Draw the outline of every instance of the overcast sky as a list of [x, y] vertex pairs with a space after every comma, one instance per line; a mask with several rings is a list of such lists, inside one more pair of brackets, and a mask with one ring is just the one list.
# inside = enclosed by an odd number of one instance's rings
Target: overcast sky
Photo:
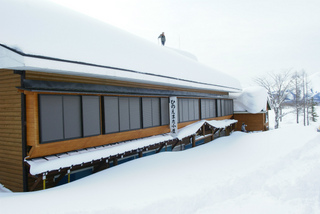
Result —
[[157, 44], [157, 38], [161, 32], [165, 32], [167, 40], [166, 46], [185, 50], [195, 55], [201, 63], [231, 75], [239, 79], [243, 86], [253, 85], [252, 78], [268, 72], [277, 72], [283, 70], [290, 69], [299, 71], [303, 69], [310, 75], [320, 71], [320, 0], [198, 0], [87, 0], [51, 0], [108, 23]]

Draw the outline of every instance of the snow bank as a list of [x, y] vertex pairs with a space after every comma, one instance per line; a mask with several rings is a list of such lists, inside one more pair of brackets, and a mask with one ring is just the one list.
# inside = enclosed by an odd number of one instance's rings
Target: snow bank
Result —
[[103, 146], [86, 150], [82, 150], [56, 156], [47, 156], [46, 159], [42, 158], [27, 160], [26, 161], [30, 166], [30, 173], [34, 175], [54, 170], [58, 170], [61, 168], [69, 167], [80, 164], [100, 159], [138, 149], [177, 138], [180, 140], [186, 137], [193, 135], [201, 128], [204, 123], [207, 123], [214, 127], [219, 128], [224, 128], [232, 124], [237, 122], [237, 120], [226, 120], [218, 121], [214, 120], [210, 121], [202, 120], [185, 127], [178, 130], [177, 136], [173, 136], [170, 134], [166, 134], [149, 137], [120, 143], [113, 145], [107, 146]]
[[320, 178], [320, 135], [315, 131], [315, 127], [306, 127], [295, 125], [289, 125], [280, 129], [257, 133], [248, 133], [236, 132], [227, 137], [223, 137], [204, 145], [180, 152], [165, 152], [128, 162], [66, 185], [38, 192], [0, 194], [0, 213], [34, 213], [34, 209], [25, 209], [36, 201], [38, 210], [42, 213], [112, 213], [122, 214], [127, 213], [166, 213], [205, 214], [209, 213], [226, 214], [250, 213], [269, 214], [297, 213], [302, 214], [319, 213]]
[[[203, 65], [172, 50], [152, 43], [107, 24], [48, 1], [26, 0], [1, 0], [0, 19], [1, 32], [0, 43], [11, 48], [29, 55], [40, 56], [87, 63], [87, 65], [50, 60], [25, 56], [21, 63], [11, 69], [47, 71], [68, 74], [127, 80], [138, 82], [151, 82], [166, 85], [177, 85], [185, 87], [203, 88], [227, 91], [239, 91], [241, 87], [240, 82], [234, 78], [223, 73]], [[109, 69], [105, 67], [119, 68], [124, 70]], [[4, 64], [9, 65], [13, 63], [3, 63], [0, 68], [4, 68]]]
[[234, 98], [234, 111], [237, 112], [241, 112], [258, 113], [262, 111], [266, 111], [267, 101], [267, 96], [268, 98], [267, 92], [265, 88], [258, 86], [254, 86], [256, 87], [248, 87], [243, 89], [242, 93], [236, 93], [231, 96]]
[[[0, 184], [0, 193], [10, 193], [11, 191], [3, 186], [4, 185]], [[1, 212], [1, 207], [0, 210]]]

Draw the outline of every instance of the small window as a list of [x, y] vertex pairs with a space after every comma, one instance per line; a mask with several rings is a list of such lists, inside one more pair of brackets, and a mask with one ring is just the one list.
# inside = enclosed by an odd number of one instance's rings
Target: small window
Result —
[[81, 108], [81, 97], [79, 96], [63, 96], [63, 107], [64, 127], [64, 138], [66, 139], [81, 138], [82, 136], [82, 129]]
[[221, 101], [222, 100], [218, 99], [216, 104], [217, 108], [217, 117], [221, 117], [222, 116], [221, 111]]
[[104, 119], [105, 129], [105, 133], [110, 133], [119, 132], [119, 98], [117, 97], [111, 97], [105, 96], [104, 99]]
[[201, 99], [201, 118], [204, 119], [212, 118], [216, 117], [216, 100], [212, 99]]
[[199, 118], [199, 100], [197, 99], [190, 99], [180, 98], [182, 99], [178, 99], [179, 121], [180, 122], [184, 122], [198, 120]]
[[225, 100], [221, 100], [221, 116], [226, 116], [226, 111]]
[[141, 111], [140, 102], [140, 98], [136, 97], [133, 97], [129, 98], [129, 113], [130, 129], [132, 130], [136, 129], [140, 129], [141, 127]]
[[100, 130], [100, 98], [97, 96], [82, 96], [82, 106], [83, 126], [83, 133], [84, 137], [98, 135], [101, 133]]
[[161, 104], [161, 125], [168, 125], [169, 123], [169, 99], [167, 98], [160, 98]]
[[143, 124], [143, 128], [153, 127], [156, 126], [160, 126], [160, 102], [159, 98], [142, 98], [142, 108]]
[[40, 95], [39, 98], [39, 106], [40, 138], [40, 142], [43, 143], [61, 140], [64, 138], [64, 134], [63, 109], [63, 103], [62, 96], [50, 95]]

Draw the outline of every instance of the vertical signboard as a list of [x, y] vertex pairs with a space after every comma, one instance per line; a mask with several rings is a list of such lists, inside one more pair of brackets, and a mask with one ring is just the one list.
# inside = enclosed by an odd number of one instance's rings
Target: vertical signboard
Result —
[[170, 97], [169, 103], [170, 117], [170, 126], [171, 134], [175, 135], [177, 134], [177, 130], [179, 128], [177, 127], [178, 123], [177, 106], [178, 108], [177, 103], [177, 97]]

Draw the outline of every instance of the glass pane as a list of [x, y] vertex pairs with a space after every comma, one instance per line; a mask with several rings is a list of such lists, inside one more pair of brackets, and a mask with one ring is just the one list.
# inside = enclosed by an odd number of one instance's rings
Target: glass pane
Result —
[[100, 101], [99, 96], [82, 96], [82, 104], [83, 124], [83, 133], [84, 137], [96, 135], [100, 135]]
[[105, 133], [110, 133], [119, 132], [119, 103], [118, 97], [109, 97], [105, 96], [104, 99], [104, 117], [105, 129]]
[[152, 127], [152, 103], [151, 98], [142, 98], [142, 102], [143, 118], [143, 128]]
[[133, 97], [129, 99], [129, 103], [130, 109], [129, 111], [130, 115], [130, 129], [140, 129], [141, 127], [141, 117], [140, 98], [136, 97]]
[[63, 139], [63, 113], [62, 100], [62, 96], [52, 95], [40, 95], [39, 98], [39, 102], [40, 132], [40, 142], [43, 143], [52, 141], [61, 140]]
[[169, 123], [169, 103], [168, 98], [161, 98], [161, 125], [168, 125]]
[[120, 131], [126, 131], [130, 129], [129, 122], [129, 99], [126, 97], [119, 97], [119, 113], [120, 127]]
[[78, 138], [82, 137], [82, 130], [81, 109], [81, 100], [80, 96], [63, 96], [63, 102], [64, 122], [64, 138], [67, 139], [74, 138]]

